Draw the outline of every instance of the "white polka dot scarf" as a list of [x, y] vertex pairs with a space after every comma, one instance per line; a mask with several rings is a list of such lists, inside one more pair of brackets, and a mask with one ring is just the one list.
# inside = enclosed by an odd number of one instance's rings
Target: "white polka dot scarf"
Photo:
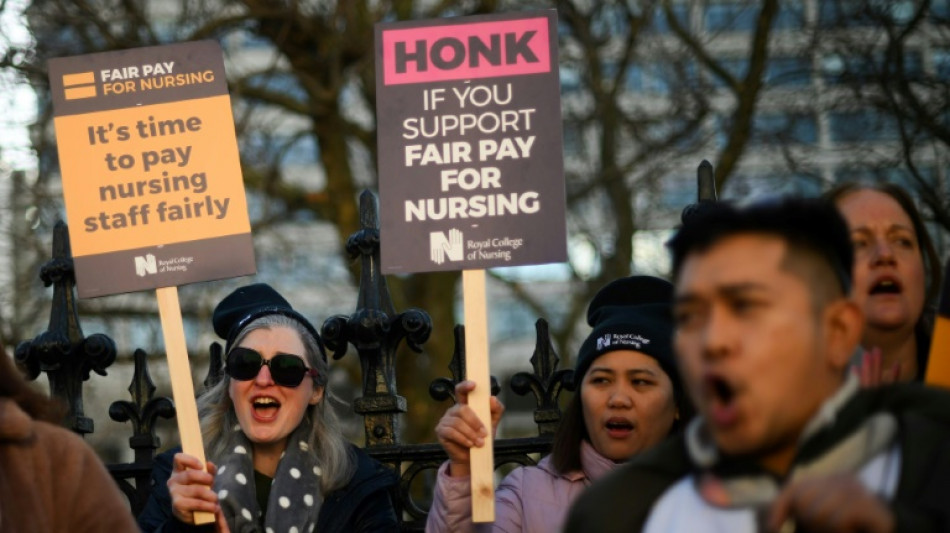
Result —
[[258, 523], [261, 513], [257, 502], [251, 444], [237, 425], [235, 429], [237, 444], [229, 457], [219, 459], [218, 470], [214, 484], [224, 514], [233, 533], [313, 533], [323, 499], [320, 490], [320, 469], [315, 463], [306, 440], [311, 431], [309, 419], [306, 417], [291, 435], [287, 447], [279, 463], [268, 499], [268, 506], [263, 530]]

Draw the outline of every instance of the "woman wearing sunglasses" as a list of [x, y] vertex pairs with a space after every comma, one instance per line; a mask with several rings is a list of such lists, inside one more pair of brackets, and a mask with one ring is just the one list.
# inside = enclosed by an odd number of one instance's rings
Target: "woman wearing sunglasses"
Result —
[[[212, 314], [215, 332], [226, 341], [225, 377], [197, 400], [209, 469], [205, 472], [196, 458], [182, 453], [158, 455], [153, 475], [153, 492], [138, 521], [144, 531], [320, 532], [343, 531], [365, 532], [394, 531], [398, 527], [388, 490], [396, 481], [391, 471], [346, 442], [326, 401], [328, 369], [325, 352], [315, 328], [269, 285], [257, 284], [239, 288], [221, 301]], [[193, 526], [196, 511], [214, 512], [217, 521], [213, 525]]]

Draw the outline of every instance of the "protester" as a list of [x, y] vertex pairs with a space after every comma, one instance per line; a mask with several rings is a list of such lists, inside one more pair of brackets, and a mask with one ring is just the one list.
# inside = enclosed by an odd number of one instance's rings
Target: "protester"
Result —
[[784, 531], [884, 533], [946, 531], [950, 518], [946, 497], [950, 490], [950, 394], [915, 384], [861, 389], [857, 377], [847, 371], [849, 359], [860, 338], [863, 321], [862, 308], [849, 297], [853, 257], [847, 225], [832, 204], [818, 200], [785, 200], [738, 209], [723, 205], [685, 223], [671, 241], [675, 287], [675, 350], [684, 382], [700, 413], [679, 437], [668, 440], [620, 469], [583, 493], [569, 515], [566, 531], [631, 532]]
[[[593, 329], [579, 350], [574, 377], [578, 386], [555, 437], [552, 452], [535, 466], [521, 467], [510, 473], [496, 491], [495, 522], [488, 524], [472, 524], [469, 453], [471, 447], [483, 445], [487, 431], [467, 403], [467, 397], [476, 384], [469, 381], [460, 383], [456, 390], [459, 403], [448, 410], [437, 425], [436, 434], [450, 459], [439, 469], [436, 488], [426, 527], [427, 532], [500, 531], [558, 531], [563, 524], [569, 505], [589, 484], [631, 457], [656, 444], [678, 428], [691, 411], [680, 386], [671, 350], [672, 323], [670, 313], [672, 286], [664, 280], [646, 276], [635, 276], [614, 281], [600, 290], [589, 306], [588, 322]], [[491, 397], [492, 429], [494, 433], [503, 410], [501, 402]]]
[[850, 226], [855, 255], [853, 297], [863, 309], [865, 316], [865, 328], [861, 344], [866, 349], [855, 367], [865, 386], [883, 382], [923, 380], [930, 346], [936, 301], [940, 290], [941, 267], [939, 257], [911, 197], [900, 187], [892, 184], [862, 185], [847, 183], [836, 187], [827, 194], [836, 204]]
[[215, 513], [216, 522], [204, 529], [223, 531], [373, 532], [398, 530], [389, 490], [395, 481], [394, 473], [345, 441], [327, 401], [328, 367], [325, 352], [314, 326], [267, 284], [254, 284], [237, 289], [221, 301], [212, 314], [215, 332], [226, 341], [225, 377], [197, 400], [209, 469], [205, 472], [197, 458], [181, 453], [159, 455], [153, 475], [154, 490], [138, 522], [144, 531], [192, 531], [196, 511]]
[[127, 501], [92, 449], [76, 434], [57, 425], [56, 420], [63, 411], [48, 398], [32, 390], [0, 345], [0, 532], [117, 532], [134, 531], [135, 523]]

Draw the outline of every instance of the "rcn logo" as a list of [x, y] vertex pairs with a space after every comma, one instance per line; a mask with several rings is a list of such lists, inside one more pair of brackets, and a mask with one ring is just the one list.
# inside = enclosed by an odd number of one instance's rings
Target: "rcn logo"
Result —
[[430, 257], [433, 262], [440, 265], [444, 263], [446, 256], [451, 261], [463, 261], [464, 255], [463, 236], [462, 232], [456, 229], [450, 229], [448, 236], [443, 232], [430, 232]]
[[134, 257], [134, 261], [136, 273], [137, 276], [142, 277], [151, 274], [157, 274], [157, 264], [155, 256], [151, 254], [147, 254], [144, 256], [138, 256]]

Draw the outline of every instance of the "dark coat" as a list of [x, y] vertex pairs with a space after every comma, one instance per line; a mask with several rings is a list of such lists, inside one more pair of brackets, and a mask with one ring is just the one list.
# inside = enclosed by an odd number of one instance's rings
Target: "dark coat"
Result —
[[[316, 530], [320, 533], [368, 533], [398, 531], [398, 524], [389, 491], [396, 483], [395, 475], [391, 470], [373, 459], [360, 449], [354, 446], [357, 468], [352, 479], [346, 486], [327, 495], [320, 510]], [[204, 532], [214, 532], [214, 525], [194, 526], [182, 523], [173, 517], [171, 509], [171, 498], [166, 484], [171, 475], [174, 455], [181, 448], [175, 448], [156, 456], [152, 476], [152, 493], [138, 519], [139, 527], [145, 533]]]
[[[947, 503], [950, 492], [950, 394], [946, 391], [910, 384], [866, 389], [858, 392], [840, 411], [833, 426], [819, 432], [803, 445], [796, 460], [801, 460], [803, 455], [815, 456], [847, 435], [871, 414], [884, 411], [895, 414], [899, 424], [898, 442], [901, 450], [902, 464], [896, 493], [890, 505], [896, 520], [895, 532], [950, 533], [950, 507]], [[684, 477], [696, 472], [687, 452], [684, 437], [680, 435], [665, 442], [624, 465], [584, 492], [571, 510], [565, 532], [629, 533], [641, 531], [654, 505], [668, 489]], [[749, 472], [755, 469], [755, 465], [736, 459], [723, 465], [724, 469]]]
[[69, 532], [101, 532], [120, 533], [134, 530], [135, 522], [126, 499], [93, 450], [78, 436], [69, 430], [47, 423], [33, 420], [12, 399], [2, 398], [0, 402], [0, 532], [42, 532], [46, 533]]

